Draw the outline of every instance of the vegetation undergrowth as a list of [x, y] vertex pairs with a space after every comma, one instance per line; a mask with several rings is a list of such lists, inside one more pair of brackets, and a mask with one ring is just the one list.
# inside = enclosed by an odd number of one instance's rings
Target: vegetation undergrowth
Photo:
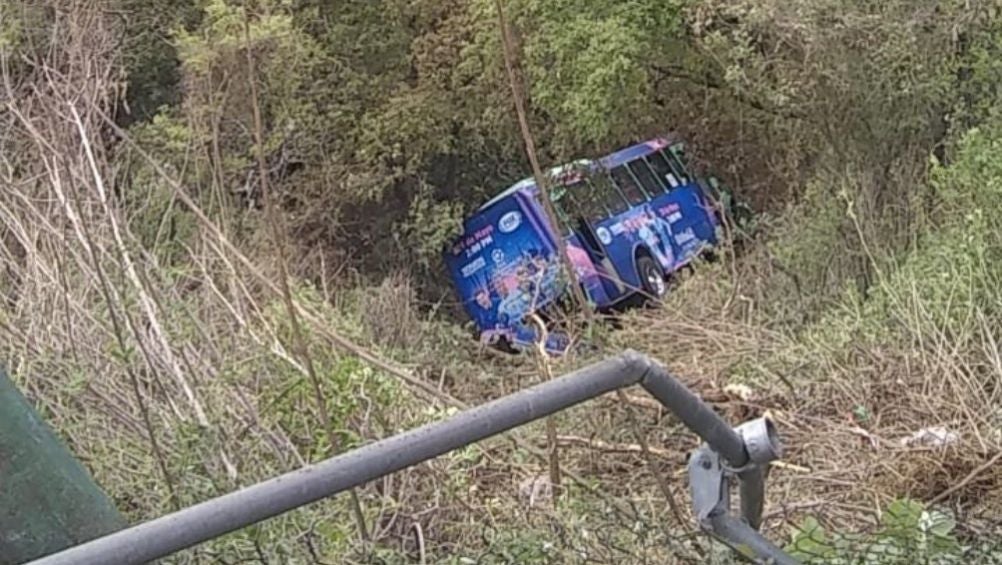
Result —
[[[507, 92], [493, 1], [405, 0], [384, 2], [230, 1], [44, 0], [0, 7], [0, 56], [5, 102], [0, 119], [0, 360], [131, 521], [145, 520], [457, 412], [630, 347], [657, 357], [734, 424], [768, 412], [780, 427], [786, 454], [770, 471], [765, 535], [806, 560], [853, 563], [999, 562], [1002, 358], [999, 354], [1002, 146], [997, 86], [1002, 78], [1002, 21], [995, 7], [962, 1], [716, 0], [601, 2], [504, 1], [517, 37], [542, 162], [552, 165], [676, 128], [691, 142], [694, 167], [712, 170], [758, 211], [754, 237], [719, 250], [720, 262], [698, 264], [658, 307], [631, 310], [574, 335], [585, 347], [563, 360], [501, 354], [476, 344], [442, 269], [439, 253], [461, 216], [527, 170]], [[425, 563], [730, 562], [735, 553], [695, 531], [682, 469], [697, 440], [636, 390], [625, 398], [600, 398], [555, 417], [555, 437], [542, 422], [386, 477], [357, 491], [369, 537], [361, 537], [347, 497], [334, 497], [175, 555], [167, 563]], [[321, 422], [319, 405], [278, 282], [285, 270], [329, 422]], [[259, 154], [294, 251], [280, 254], [262, 201]]]

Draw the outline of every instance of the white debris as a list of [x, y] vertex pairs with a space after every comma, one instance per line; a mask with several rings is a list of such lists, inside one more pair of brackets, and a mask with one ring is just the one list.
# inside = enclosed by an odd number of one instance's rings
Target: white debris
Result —
[[521, 498], [526, 501], [527, 505], [531, 507], [549, 502], [552, 498], [553, 494], [553, 486], [548, 476], [544, 475], [537, 475], [526, 478], [519, 485], [519, 493]]
[[901, 445], [908, 447], [921, 446], [942, 447], [954, 444], [959, 440], [959, 435], [941, 426], [934, 426], [921, 429], [910, 436], [901, 439]]
[[857, 426], [849, 427], [850, 432], [863, 438], [867, 440], [871, 448], [876, 449], [879, 447], [880, 440], [870, 432]]
[[724, 392], [729, 395], [738, 398], [743, 401], [748, 401], [753, 395], [753, 391], [748, 385], [738, 383], [736, 384], [729, 384], [724, 387]]

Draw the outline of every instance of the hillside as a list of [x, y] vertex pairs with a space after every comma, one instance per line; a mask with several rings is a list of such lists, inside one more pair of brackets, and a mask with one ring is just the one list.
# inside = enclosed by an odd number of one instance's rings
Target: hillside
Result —
[[[769, 476], [764, 533], [817, 563], [1002, 563], [1002, 361], [999, 326], [1002, 321], [1002, 13], [990, 2], [820, 0], [504, 1], [538, 157], [545, 168], [675, 130], [686, 140], [693, 166], [720, 178], [757, 212], [743, 239], [721, 245], [718, 262], [697, 265], [660, 305], [572, 326], [587, 348], [560, 359], [507, 355], [479, 346], [442, 265], [441, 251], [467, 213], [530, 171], [501, 49], [496, 2], [487, 0], [255, 0], [35, 0], [0, 4], [0, 361], [132, 522], [149, 519], [436, 419], [631, 347], [659, 359], [735, 424], [768, 412], [778, 424], [787, 452]], [[635, 392], [588, 403], [506, 438], [488, 441], [174, 556], [168, 563], [728, 563], [735, 553], [695, 531], [683, 469], [696, 437]], [[549, 485], [558, 460], [562, 484]]]

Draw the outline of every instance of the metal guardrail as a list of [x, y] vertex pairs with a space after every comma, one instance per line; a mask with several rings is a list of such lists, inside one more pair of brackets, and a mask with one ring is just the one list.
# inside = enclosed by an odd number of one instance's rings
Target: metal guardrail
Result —
[[[63, 565], [87, 563], [142, 564], [253, 524], [544, 417], [615, 390], [639, 384], [707, 443], [692, 456], [689, 466], [694, 508], [701, 527], [750, 557], [781, 565], [798, 563], [758, 533], [764, 497], [765, 465], [779, 456], [779, 440], [770, 422], [757, 419], [735, 430], [657, 362], [629, 350], [620, 355], [450, 417], [362, 447], [352, 451], [34, 561], [33, 565]], [[735, 476], [740, 484], [742, 518], [730, 516], [729, 487]]]

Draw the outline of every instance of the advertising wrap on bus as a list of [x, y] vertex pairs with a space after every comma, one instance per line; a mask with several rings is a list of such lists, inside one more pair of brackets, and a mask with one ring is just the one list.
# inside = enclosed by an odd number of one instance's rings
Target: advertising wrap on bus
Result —
[[[535, 341], [538, 332], [526, 316], [550, 304], [565, 293], [567, 283], [560, 275], [560, 260], [552, 234], [546, 227], [545, 216], [531, 193], [516, 192], [495, 202], [466, 222], [463, 236], [454, 242], [445, 258], [466, 311], [480, 328], [482, 340], [490, 342], [503, 338], [514, 344], [527, 345]], [[584, 288], [600, 294], [602, 286], [597, 273], [587, 254], [575, 241], [568, 241], [568, 253]], [[552, 343], [549, 348], [561, 349], [561, 343]], [[563, 338], [555, 333], [551, 338], [558, 342]]]
[[[538, 189], [532, 178], [522, 180], [489, 201], [467, 219], [462, 233], [445, 252], [445, 260], [463, 304], [485, 342], [519, 347], [535, 344], [539, 338], [538, 323], [530, 314], [546, 312], [546, 307], [568, 294], [556, 242], [563, 237], [575, 273], [592, 308], [609, 308], [634, 295], [660, 300], [668, 290], [672, 274], [717, 243], [717, 215], [698, 181], [683, 164], [681, 143], [656, 138], [615, 152], [596, 161], [580, 160], [547, 171], [558, 225], [551, 225], [541, 206]], [[568, 339], [558, 331], [547, 331], [546, 349], [561, 352]]]

